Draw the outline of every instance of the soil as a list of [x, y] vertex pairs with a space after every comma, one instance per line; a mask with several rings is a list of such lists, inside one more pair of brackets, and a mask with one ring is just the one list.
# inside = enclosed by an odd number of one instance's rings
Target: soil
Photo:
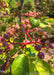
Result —
[[44, 60], [47, 62], [49, 62], [49, 60], [53, 60], [53, 62], [50, 62], [51, 65], [54, 69], [54, 49], [49, 49], [47, 50], [42, 50], [42, 52], [43, 52], [45, 56]]

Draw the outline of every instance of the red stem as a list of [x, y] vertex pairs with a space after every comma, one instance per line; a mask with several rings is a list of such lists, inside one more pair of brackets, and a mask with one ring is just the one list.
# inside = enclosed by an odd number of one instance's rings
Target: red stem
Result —
[[37, 38], [37, 42], [40, 37], [39, 35]]
[[22, 45], [33, 44], [31, 43], [35, 44], [37, 42], [28, 42], [26, 43], [10, 43], [13, 44], [20, 44]]
[[25, 33], [25, 43], [27, 43], [27, 35]]
[[31, 41], [32, 43], [32, 39], [28, 33], [26, 33]]
[[33, 44], [31, 43], [35, 44], [35, 40], [34, 42], [27, 42], [26, 45], [29, 44]]
[[33, 32], [33, 30], [27, 30], [27, 32]]

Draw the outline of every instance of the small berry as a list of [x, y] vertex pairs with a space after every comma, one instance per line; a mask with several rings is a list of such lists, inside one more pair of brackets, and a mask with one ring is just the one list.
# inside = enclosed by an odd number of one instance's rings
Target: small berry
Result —
[[46, 38], [47, 37], [47, 33], [45, 32], [43, 32], [43, 34]]
[[12, 25], [12, 29], [13, 28], [16, 26]]
[[41, 46], [40, 45], [36, 45], [35, 48], [38, 52], [39, 51], [41, 50]]
[[26, 28], [26, 25], [24, 24], [21, 25], [25, 28]]
[[9, 44], [8, 47], [11, 51], [13, 49], [13, 45], [11, 44]]
[[47, 40], [46, 43], [48, 45], [50, 45], [50, 41]]
[[9, 30], [8, 33], [10, 35], [14, 34], [13, 33], [13, 32]]
[[10, 30], [10, 27], [9, 27], [5, 29], [7, 30], [6, 31]]
[[4, 42], [6, 40], [3, 38], [1, 38], [1, 41]]
[[38, 31], [38, 28], [36, 28], [38, 27], [34, 28], [34, 30]]
[[26, 25], [28, 26], [26, 27], [31, 28], [31, 25], [29, 24]]
[[29, 23], [29, 20], [25, 20], [25, 23]]
[[43, 59], [44, 57], [44, 53], [43, 52], [39, 52], [38, 54], [38, 58]]
[[3, 43], [3, 47], [7, 47], [8, 45], [8, 44], [5, 40]]
[[19, 31], [19, 29], [16, 29], [16, 33], [20, 32]]
[[13, 27], [11, 30], [13, 33], [15, 31]]
[[54, 48], [54, 44], [52, 43], [53, 44], [49, 44], [49, 47], [53, 49]]
[[23, 20], [21, 20], [21, 24], [25, 24], [25, 21]]
[[9, 37], [9, 34], [4, 34], [4, 38], [9, 39], [10, 35]]
[[19, 26], [17, 23], [15, 26], [16, 29], [20, 27]]

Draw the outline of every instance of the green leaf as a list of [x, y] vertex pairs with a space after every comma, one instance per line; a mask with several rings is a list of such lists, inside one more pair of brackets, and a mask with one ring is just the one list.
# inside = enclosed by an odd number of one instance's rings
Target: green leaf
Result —
[[53, 1], [54, 1], [54, 0], [51, 0]]
[[13, 44], [14, 38], [10, 38], [10, 42], [12, 42]]
[[33, 27], [31, 28], [38, 27], [40, 23], [40, 19], [38, 19], [30, 18], [30, 22], [32, 26]]
[[48, 18], [50, 19], [45, 19], [45, 23], [46, 22], [54, 23], [54, 19], [52, 18]]
[[[37, 72], [33, 70], [35, 69], [36, 70], [35, 64], [33, 63], [33, 59], [30, 59], [29, 69], [29, 73], [32, 73], [30, 74]], [[35, 75], [35, 74], [34, 73], [34, 75]]]
[[9, 5], [9, 0], [3, 0], [8, 8]]
[[19, 45], [17, 44], [18, 45], [14, 45], [14, 49], [12, 50], [10, 50], [10, 55], [14, 55], [19, 49]]
[[47, 25], [43, 23], [40, 23], [40, 27], [42, 28], [47, 27]]
[[7, 19], [5, 18], [4, 17], [3, 22], [6, 23]]
[[6, 53], [2, 53], [0, 56], [0, 60], [5, 62], [5, 61], [7, 57], [5, 54]]
[[[44, 61], [45, 60], [39, 59], [37, 58], [35, 61], [30, 61], [30, 66], [29, 69], [30, 69], [30, 73], [34, 73], [34, 75], [54, 75], [54, 71], [53, 71], [53, 68], [47, 62]], [[33, 72], [32, 69], [33, 69]], [[31, 68], [30, 67], [31, 67]], [[33, 67], [33, 68], [32, 68]]]
[[24, 0], [24, 5], [28, 5], [27, 4], [31, 5], [31, 7], [34, 7], [34, 0]]
[[42, 30], [48, 32], [46, 33], [51, 34], [52, 28], [50, 24], [48, 23], [49, 24], [44, 23], [40, 23], [40, 26]]
[[4, 62], [3, 60], [0, 60], [0, 65], [5, 63]]
[[28, 56], [33, 57], [35, 57], [37, 55], [38, 51], [34, 50], [36, 49], [30, 45], [26, 45], [26, 48], [25, 46], [24, 50]]
[[9, 8], [5, 8], [6, 13], [9, 14], [10, 13], [10, 9]]
[[6, 26], [0, 26], [0, 30], [3, 31], [7, 30], [6, 29]]
[[12, 75], [26, 75], [27, 72], [28, 74], [29, 75], [29, 68], [28, 59], [26, 55], [22, 54], [20, 55], [18, 55], [14, 60], [12, 64], [11, 69]]
[[18, 7], [18, 5], [16, 5], [16, 2], [18, 1], [14, 0], [9, 0], [10, 2], [10, 4], [11, 8], [15, 8], [14, 9]]

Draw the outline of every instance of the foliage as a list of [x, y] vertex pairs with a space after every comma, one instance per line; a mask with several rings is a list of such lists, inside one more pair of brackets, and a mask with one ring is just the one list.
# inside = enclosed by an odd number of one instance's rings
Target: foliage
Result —
[[[21, 1], [19, 0], [3, 0], [3, 1], [1, 0], [0, 3], [1, 5], [0, 14], [1, 12], [0, 23], [1, 21], [0, 26], [0, 33], [1, 31], [0, 38], [0, 66], [1, 64], [0, 69], [3, 72], [0, 74], [11, 75], [32, 75], [30, 74], [34, 73], [34, 75], [41, 75], [41, 74], [45, 75], [46, 72], [46, 75], [50, 75], [50, 74], [54, 75], [54, 69], [48, 64], [50, 63], [48, 63], [43, 60], [45, 56], [43, 52], [41, 51], [44, 49], [50, 49], [48, 48], [54, 49], [54, 43], [49, 40], [48, 39], [51, 34], [53, 29], [52, 24], [53, 22], [54, 24], [54, 19], [52, 18], [48, 18], [50, 17], [43, 16], [42, 9], [41, 12], [37, 11], [37, 13], [34, 6], [34, 0], [24, 0], [24, 5], [25, 6], [21, 7]], [[44, 6], [47, 4], [44, 2], [43, 1], [42, 5], [44, 13], [45, 13], [44, 9], [45, 10]], [[48, 9], [51, 11], [51, 8]], [[47, 12], [49, 13], [48, 10]]]
[[53, 15], [54, 13], [54, 9], [53, 11], [54, 7], [54, 0], [49, 1], [47, 0], [46, 1], [44, 0], [45, 1], [40, 1], [39, 4], [36, 5], [36, 7], [37, 11], [41, 11], [44, 12], [45, 15], [48, 15], [51, 17], [53, 16], [50, 16], [51, 15]]
[[[15, 75], [26, 75], [26, 73], [29, 73], [29, 69], [28, 58], [23, 54], [18, 56], [14, 59], [14, 60], [12, 64], [11, 71], [12, 69], [12, 74]], [[15, 66], [14, 67], [14, 65], [15, 65]]]

